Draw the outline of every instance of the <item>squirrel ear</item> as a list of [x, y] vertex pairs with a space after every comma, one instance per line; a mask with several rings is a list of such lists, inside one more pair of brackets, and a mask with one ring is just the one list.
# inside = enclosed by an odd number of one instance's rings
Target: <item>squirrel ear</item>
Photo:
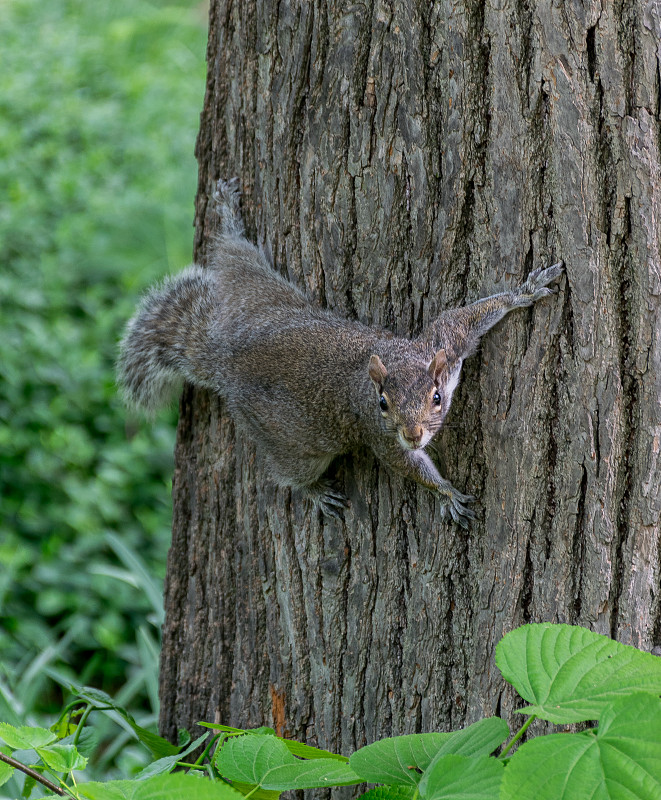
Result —
[[369, 376], [379, 391], [381, 390], [388, 374], [386, 369], [379, 357], [375, 354], [370, 357], [369, 366]]
[[435, 355], [428, 367], [428, 372], [435, 382], [441, 371], [445, 370], [448, 365], [446, 353], [445, 349], [440, 349]]

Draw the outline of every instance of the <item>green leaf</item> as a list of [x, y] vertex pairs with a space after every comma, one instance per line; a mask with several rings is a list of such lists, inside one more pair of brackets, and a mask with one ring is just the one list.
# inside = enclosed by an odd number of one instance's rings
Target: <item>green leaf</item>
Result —
[[200, 726], [227, 733], [234, 734], [244, 734], [249, 732], [248, 730], [244, 729], [235, 728], [233, 727], [215, 723], [209, 723], [204, 721], [200, 721], [195, 724]]
[[88, 759], [80, 754], [75, 746], [68, 744], [53, 744], [52, 746], [36, 748], [37, 753], [47, 766], [56, 771], [68, 773], [73, 770], [80, 770], [86, 767]]
[[223, 776], [230, 780], [257, 785], [268, 790], [284, 791], [290, 789], [310, 788], [361, 783], [362, 779], [347, 765], [327, 758], [303, 760], [295, 758], [289, 751], [283, 741], [271, 735], [256, 735], [232, 738], [220, 748], [216, 762], [218, 768]]
[[140, 784], [138, 782], [126, 780], [119, 780], [102, 783], [92, 782], [84, 783], [78, 787], [78, 792], [81, 797], [90, 800], [134, 800], [136, 791]]
[[420, 779], [420, 774], [431, 762], [442, 746], [453, 735], [449, 733], [426, 733], [424, 734], [414, 734], [382, 739], [358, 750], [349, 757], [349, 765], [364, 781], [400, 785], [417, 785]]
[[178, 754], [159, 759], [149, 764], [135, 776], [135, 780], [144, 780], [153, 777], [157, 775], [171, 772], [179, 761], [183, 760], [185, 756], [197, 749], [209, 737], [209, 733], [206, 733], [188, 745], [188, 747]]
[[506, 723], [497, 716], [481, 720], [466, 728], [455, 732], [415, 734], [383, 739], [356, 751], [349, 759], [349, 765], [364, 781], [402, 785], [417, 785], [421, 778], [420, 773], [425, 771], [436, 759], [448, 754], [456, 754], [468, 756], [487, 755], [507, 738], [509, 731]]
[[535, 624], [521, 627], [507, 634], [498, 644], [496, 650], [496, 663], [502, 674], [531, 705], [523, 709], [518, 713], [534, 714], [543, 719], [561, 724], [598, 719], [604, 708], [617, 697], [635, 691], [646, 691], [656, 694], [661, 693], [661, 659], [577, 626], [545, 624]]
[[437, 775], [436, 765], [448, 755], [459, 755], [465, 757], [473, 757], [488, 756], [509, 736], [509, 729], [507, 723], [499, 717], [492, 717], [479, 720], [466, 728], [453, 733], [449, 739], [445, 742], [429, 766], [421, 776], [419, 787], [421, 794], [429, 791], [427, 783], [431, 775]]
[[413, 786], [393, 785], [388, 786], [379, 786], [371, 789], [359, 796], [363, 800], [412, 800], [415, 794], [415, 790]]
[[142, 781], [113, 781], [105, 783], [88, 783], [80, 784], [77, 789], [80, 795], [88, 800], [183, 800], [242, 800], [242, 796], [233, 789], [222, 782], [212, 782], [205, 778], [182, 773], [161, 775]]
[[238, 781], [233, 781], [231, 786], [243, 795], [250, 795], [250, 800], [277, 800], [280, 796], [281, 792], [262, 789], [258, 785], [245, 783]]
[[471, 757], [456, 755], [445, 755], [435, 761], [433, 766], [425, 773], [425, 789], [420, 788], [421, 796], [426, 800], [493, 800], [498, 797], [504, 766], [499, 760], [487, 756]]
[[0, 787], [9, 780], [13, 774], [14, 768], [3, 761], [0, 761]]
[[253, 734], [262, 735], [266, 734], [271, 735], [275, 735], [275, 730], [267, 726], [262, 726], [252, 729], [241, 729], [215, 723], [210, 723], [201, 721], [196, 724], [201, 726], [221, 731], [222, 732], [233, 734]]
[[135, 733], [137, 737], [150, 751], [154, 757], [158, 759], [164, 757], [179, 754], [179, 748], [153, 732], [148, 730], [137, 724], [133, 717], [121, 706], [115, 703], [111, 697], [103, 691], [89, 687], [80, 688], [72, 686], [71, 691], [77, 696], [91, 704], [99, 710], [112, 710], [120, 714], [126, 721]]
[[15, 727], [6, 723], [0, 723], [0, 736], [11, 749], [34, 749], [48, 744], [57, 740], [57, 735], [53, 732], [47, 729], [39, 727], [31, 727], [27, 726]]
[[489, 755], [501, 744], [505, 741], [509, 734], [509, 729], [507, 723], [499, 717], [489, 717], [480, 720], [463, 729], [451, 733], [440, 749], [437, 757], [446, 754], [454, 754], [466, 756], [472, 756]]
[[500, 796], [501, 800], [575, 800], [579, 798], [594, 800], [661, 800], [661, 699], [647, 693], [636, 693], [630, 696], [616, 699], [604, 709], [596, 735], [572, 734], [556, 734], [537, 738], [522, 745], [512, 757], [506, 769]]
[[292, 764], [286, 764], [272, 769], [262, 784], [263, 788], [271, 790], [284, 791], [288, 789], [302, 789], [320, 787], [340, 786], [357, 784], [364, 782], [348, 765], [329, 759], [294, 760]]
[[349, 763], [349, 758], [340, 754], [336, 754], [326, 750], [318, 748], [292, 740], [278, 737], [292, 754], [299, 757], [307, 759], [333, 759], [345, 763]]
[[[97, 730], [89, 727], [85, 727], [80, 734], [75, 745], [78, 751], [84, 756], [91, 757], [98, 747], [99, 741], [99, 735]], [[73, 733], [60, 740], [58, 744], [74, 744], [75, 735], [77, 734]]]
[[[281, 737], [275, 737], [283, 742], [289, 751], [296, 756], [303, 758], [328, 758], [338, 760], [347, 763], [348, 757], [292, 740]], [[275, 735], [275, 731], [267, 727], [262, 727], [255, 729], [240, 729], [218, 724], [202, 722], [197, 722], [198, 725], [210, 728], [233, 735], [244, 734], [266, 734]]]

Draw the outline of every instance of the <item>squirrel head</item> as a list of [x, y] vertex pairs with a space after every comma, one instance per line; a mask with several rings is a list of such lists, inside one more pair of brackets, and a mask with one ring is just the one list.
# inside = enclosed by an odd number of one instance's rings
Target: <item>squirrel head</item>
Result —
[[376, 390], [377, 402], [387, 430], [395, 434], [401, 446], [408, 451], [425, 447], [440, 428], [448, 412], [453, 392], [458, 380], [461, 362], [449, 366], [445, 349], [440, 349], [429, 364], [405, 362], [393, 365], [390, 374], [377, 354], [372, 355], [369, 362], [369, 375]]

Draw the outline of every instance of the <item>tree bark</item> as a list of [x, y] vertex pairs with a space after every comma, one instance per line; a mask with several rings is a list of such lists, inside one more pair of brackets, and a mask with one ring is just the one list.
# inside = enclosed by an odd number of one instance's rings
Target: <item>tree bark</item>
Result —
[[200, 175], [196, 222], [196, 256], [203, 261], [213, 224], [206, 203], [216, 177], [240, 176], [248, 235], [262, 246], [279, 269], [324, 307], [404, 335], [415, 335], [444, 308], [462, 305], [522, 281], [530, 269], [564, 258], [567, 270], [558, 295], [511, 315], [485, 338], [481, 351], [468, 361], [438, 448], [442, 472], [459, 490], [476, 494], [478, 519], [467, 533], [443, 520], [430, 493], [386, 472], [366, 451], [342, 459], [334, 467], [352, 503], [344, 524], [322, 521], [295, 493], [274, 489], [217, 398], [189, 388], [183, 394], [175, 460], [173, 545], [169, 555], [161, 678], [161, 732], [170, 738], [202, 719], [244, 727], [271, 724], [278, 732], [347, 753], [382, 736], [460, 727], [485, 714], [511, 715], [514, 700], [494, 666], [494, 646], [504, 633], [527, 620], [577, 623], [647, 650], [661, 646], [660, 518], [661, 232], [661, 13], [658, 1], [480, 0], [343, 3], [314, 0], [211, 0], [208, 85], [198, 144]]

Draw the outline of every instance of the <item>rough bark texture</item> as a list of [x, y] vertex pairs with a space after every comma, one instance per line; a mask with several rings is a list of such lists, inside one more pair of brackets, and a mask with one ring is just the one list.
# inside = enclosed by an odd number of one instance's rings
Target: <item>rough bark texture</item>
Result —
[[248, 234], [262, 245], [279, 268], [324, 306], [407, 335], [416, 333], [443, 308], [460, 305], [520, 281], [530, 269], [563, 257], [568, 267], [558, 296], [506, 318], [468, 362], [438, 449], [443, 472], [460, 490], [478, 495], [479, 519], [467, 534], [442, 520], [431, 494], [385, 472], [367, 452], [343, 459], [336, 468], [352, 502], [345, 525], [323, 522], [296, 496], [269, 485], [248, 442], [237, 438], [219, 400], [187, 389], [182, 399], [174, 490], [174, 537], [169, 559], [161, 682], [161, 730], [167, 737], [203, 718], [240, 726], [273, 725], [281, 732], [348, 753], [379, 736], [459, 727], [485, 713], [511, 713], [513, 700], [494, 667], [494, 646], [504, 632], [528, 620], [578, 623], [645, 649], [661, 646], [660, 552], [661, 200], [661, 11], [658, 1], [480, 0], [342, 3], [320, 0], [212, 0], [208, 87], [198, 147], [197, 257], [203, 259], [212, 221], [205, 200], [217, 176], [241, 176]]

